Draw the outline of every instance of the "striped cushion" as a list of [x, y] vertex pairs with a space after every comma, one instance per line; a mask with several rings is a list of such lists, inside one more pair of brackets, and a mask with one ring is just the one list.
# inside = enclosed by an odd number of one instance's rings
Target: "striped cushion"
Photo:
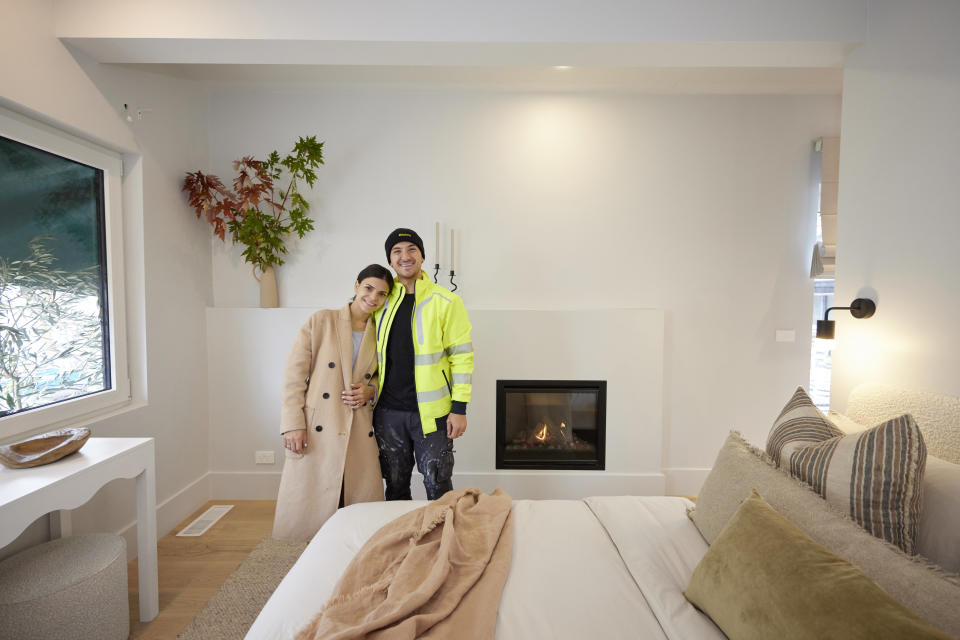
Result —
[[842, 436], [843, 432], [831, 423], [814, 404], [802, 387], [799, 386], [776, 420], [769, 434], [766, 449], [768, 453], [780, 467], [782, 459], [789, 459], [790, 453], [805, 444], [816, 443], [838, 436]]
[[778, 465], [788, 469], [793, 476], [807, 483], [829, 502], [844, 510], [855, 521], [872, 534], [898, 546], [907, 553], [915, 553], [922, 498], [921, 482], [926, 462], [926, 449], [917, 425], [909, 414], [893, 418], [870, 429], [847, 435], [838, 429], [818, 411], [803, 389], [799, 388], [776, 421], [768, 438], [767, 451]]

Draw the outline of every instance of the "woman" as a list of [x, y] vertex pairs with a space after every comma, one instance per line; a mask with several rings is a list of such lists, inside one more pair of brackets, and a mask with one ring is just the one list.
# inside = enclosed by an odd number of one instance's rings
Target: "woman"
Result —
[[393, 278], [385, 267], [374, 264], [361, 271], [354, 285], [355, 297], [343, 309], [318, 311], [300, 328], [287, 361], [283, 382], [281, 428], [286, 452], [273, 529], [273, 538], [304, 541], [311, 539], [321, 526], [340, 506], [384, 499], [377, 444], [373, 435], [371, 402], [377, 381], [376, 336], [371, 314], [382, 306], [393, 284]]

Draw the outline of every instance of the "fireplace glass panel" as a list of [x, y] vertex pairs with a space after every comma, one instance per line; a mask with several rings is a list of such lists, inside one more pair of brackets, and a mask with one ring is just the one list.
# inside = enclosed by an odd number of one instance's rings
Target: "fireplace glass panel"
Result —
[[603, 469], [605, 381], [498, 381], [498, 468]]

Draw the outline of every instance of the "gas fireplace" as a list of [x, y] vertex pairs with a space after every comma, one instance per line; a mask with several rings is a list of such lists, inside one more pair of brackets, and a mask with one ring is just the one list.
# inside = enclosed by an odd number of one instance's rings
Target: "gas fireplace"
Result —
[[603, 470], [605, 462], [605, 431], [606, 381], [550, 380], [497, 380], [497, 434], [496, 468], [501, 469], [580, 469]]

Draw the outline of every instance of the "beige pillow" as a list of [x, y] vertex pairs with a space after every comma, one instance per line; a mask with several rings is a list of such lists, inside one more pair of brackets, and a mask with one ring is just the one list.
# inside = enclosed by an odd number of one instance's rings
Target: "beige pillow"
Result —
[[[929, 449], [922, 481], [923, 504], [920, 516], [916, 552], [946, 570], [952, 572], [960, 572], [960, 466], [929, 454]], [[827, 416], [830, 421], [847, 433], [861, 432], [867, 427], [840, 413], [831, 411]], [[918, 423], [921, 432], [925, 432], [925, 424]]]
[[888, 595], [853, 566], [827, 550], [773, 509], [753, 490], [726, 525], [697, 566], [684, 593], [685, 597], [711, 618], [728, 637], [738, 639], [790, 638], [795, 640], [835, 638], [871, 640], [875, 638], [947, 638]]
[[756, 488], [768, 503], [817, 542], [856, 567], [893, 597], [933, 626], [955, 637], [960, 637], [960, 608], [950, 603], [960, 602], [960, 580], [946, 575], [939, 569], [907, 555], [895, 547], [869, 534], [803, 484], [776, 468], [768, 457], [748, 444], [736, 433], [731, 433], [719, 452], [713, 467], [698, 495], [696, 505], [690, 516], [708, 543], [714, 542], [739, 505]]
[[917, 546], [917, 552], [921, 555], [951, 572], [960, 573], [960, 466], [928, 455], [922, 486], [924, 495], [919, 527]]
[[793, 476], [808, 483], [825, 499], [841, 509], [872, 534], [896, 545], [908, 553], [915, 553], [922, 499], [921, 483], [926, 462], [926, 449], [919, 429], [910, 415], [901, 415], [860, 433], [845, 434], [831, 423], [814, 405], [802, 388], [798, 388], [773, 426], [768, 439], [767, 452], [779, 466], [789, 470]]

